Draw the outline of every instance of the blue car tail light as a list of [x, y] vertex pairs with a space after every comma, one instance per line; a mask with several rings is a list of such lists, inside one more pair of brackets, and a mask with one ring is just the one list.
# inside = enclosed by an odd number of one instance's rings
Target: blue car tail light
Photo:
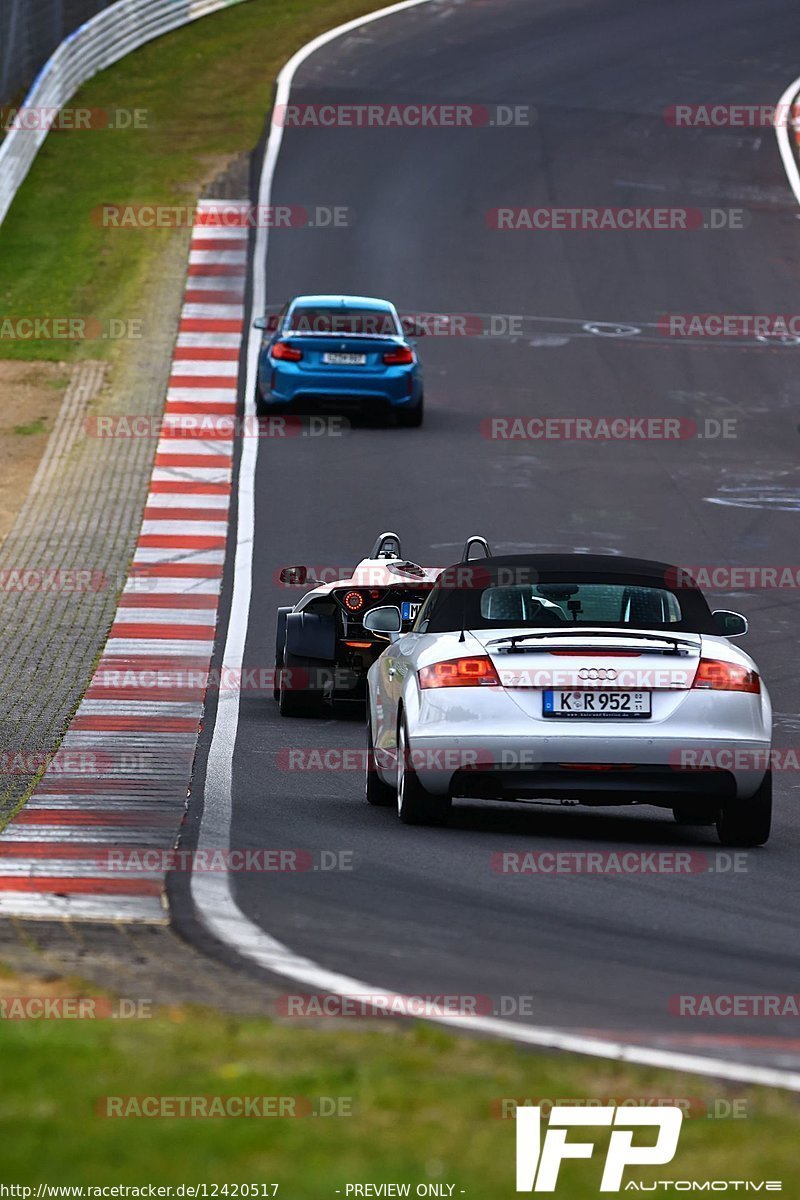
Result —
[[271, 350], [271, 356], [275, 359], [286, 361], [297, 362], [303, 358], [303, 352], [285, 342], [279, 342], [275, 343]]
[[396, 365], [413, 365], [415, 359], [413, 351], [408, 347], [403, 346], [391, 351], [384, 353], [383, 358], [384, 364], [393, 366]]

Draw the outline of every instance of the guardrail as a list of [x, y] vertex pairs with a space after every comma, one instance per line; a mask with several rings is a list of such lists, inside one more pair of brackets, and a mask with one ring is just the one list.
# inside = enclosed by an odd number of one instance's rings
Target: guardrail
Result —
[[52, 110], [52, 118], [39, 129], [11, 128], [0, 146], [0, 225], [4, 220], [10, 207], [60, 109], [89, 78], [148, 41], [208, 14], [239, 3], [244, 0], [119, 0], [78, 28], [61, 43], [42, 68], [20, 107]]

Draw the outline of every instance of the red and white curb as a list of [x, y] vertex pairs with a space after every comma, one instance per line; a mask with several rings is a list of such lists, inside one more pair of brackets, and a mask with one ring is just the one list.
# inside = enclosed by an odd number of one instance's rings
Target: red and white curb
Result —
[[[240, 345], [243, 331], [247, 246], [246, 202], [224, 202], [227, 221], [238, 208], [242, 214], [241, 226], [211, 224], [221, 202], [200, 201], [191, 243], [187, 282], [160, 436], [138, 542], [130, 572], [102, 657], [60, 748], [27, 805], [0, 836], [0, 916], [166, 922], [163, 863], [174, 844], [185, 809], [213, 648], [228, 526]], [[209, 433], [196, 418], [205, 416], [214, 423]]]

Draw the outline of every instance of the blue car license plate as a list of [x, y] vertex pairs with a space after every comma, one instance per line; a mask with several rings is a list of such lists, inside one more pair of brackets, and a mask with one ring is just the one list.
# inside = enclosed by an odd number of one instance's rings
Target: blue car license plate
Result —
[[403, 621], [415, 621], [423, 602], [413, 601], [403, 601], [401, 605], [401, 614]]
[[325, 365], [338, 365], [361, 366], [366, 364], [366, 355], [354, 353], [338, 352], [323, 353], [322, 360]]

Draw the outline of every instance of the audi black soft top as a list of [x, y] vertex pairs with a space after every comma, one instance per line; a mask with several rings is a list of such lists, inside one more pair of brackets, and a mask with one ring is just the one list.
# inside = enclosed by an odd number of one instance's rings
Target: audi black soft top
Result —
[[477, 628], [492, 625], [480, 613], [480, 595], [489, 587], [545, 584], [614, 585], [625, 588], [660, 589], [674, 594], [679, 600], [681, 619], [662, 622], [649, 620], [645, 627], [704, 634], [719, 633], [706, 599], [686, 568], [658, 561], [623, 556], [575, 553], [539, 554], [535, 553], [474, 558], [463, 557], [461, 561], [444, 570], [440, 576], [424, 615], [428, 632], [441, 632], [462, 628]]
[[480, 558], [462, 559], [460, 564], [453, 564], [452, 570], [468, 561], [490, 570], [496, 568], [526, 566], [548, 575], [555, 574], [575, 576], [579, 572], [603, 582], [600, 576], [606, 574], [613, 577], [615, 582], [619, 582], [619, 576], [640, 577], [639, 584], [652, 586], [654, 580], [659, 579], [669, 587], [669, 580], [678, 576], [689, 579], [686, 568], [658, 561], [609, 554], [573, 553], [560, 552], [543, 554], [489, 555]]

